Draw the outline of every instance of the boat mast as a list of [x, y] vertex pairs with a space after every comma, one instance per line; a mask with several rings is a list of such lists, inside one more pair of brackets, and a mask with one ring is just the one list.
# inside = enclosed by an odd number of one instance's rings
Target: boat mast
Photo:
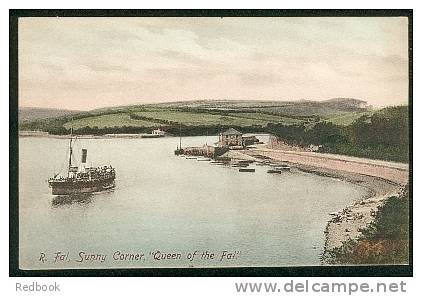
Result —
[[181, 125], [179, 125], [179, 149], [182, 149], [181, 142]]
[[69, 176], [69, 175], [72, 163], [72, 145], [73, 129], [73, 117], [72, 119], [71, 131], [70, 136], [69, 149], [70, 153], [69, 153], [68, 170], [68, 178]]

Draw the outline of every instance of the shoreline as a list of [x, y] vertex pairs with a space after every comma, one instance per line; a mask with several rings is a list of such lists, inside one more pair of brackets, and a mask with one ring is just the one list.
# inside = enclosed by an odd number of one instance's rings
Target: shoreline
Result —
[[[264, 157], [274, 163], [288, 163], [292, 167], [304, 172], [342, 180], [365, 188], [368, 192], [352, 204], [348, 205], [338, 212], [328, 213], [331, 217], [327, 222], [324, 232], [325, 236], [324, 252], [329, 251], [342, 246], [343, 242], [357, 239], [361, 234], [360, 230], [366, 228], [374, 219], [374, 214], [383, 203], [391, 196], [398, 195], [403, 186], [408, 182], [408, 164], [338, 155], [310, 152], [269, 149], [262, 145], [259, 147], [248, 150], [230, 150], [227, 156], [233, 159], [252, 160], [260, 162], [264, 159], [258, 157]], [[128, 139], [141, 138], [143, 134], [109, 134], [100, 136], [90, 135], [80, 135], [79, 138], [88, 139], [103, 139], [124, 138]], [[29, 132], [19, 131], [19, 137], [31, 137], [68, 138], [68, 135], [52, 135], [41, 132]]]
[[[137, 134], [115, 134], [93, 135], [74, 135], [76, 136], [80, 139], [112, 139], [116, 138], [131, 139], [139, 139], [143, 138], [144, 135], [151, 135], [147, 133], [139, 133]], [[18, 137], [23, 137], [21, 138], [30, 137], [45, 138], [68, 139], [70, 135], [56, 135], [50, 134], [46, 132], [37, 132], [23, 131], [19, 131]], [[173, 137], [175, 136], [169, 134], [164, 137]]]
[[[355, 240], [359, 238], [361, 234], [361, 230], [367, 227], [375, 218], [375, 214], [381, 205], [391, 196], [398, 195], [405, 183], [402, 175], [397, 181], [391, 180], [391, 176], [387, 174], [384, 178], [377, 176], [371, 175], [372, 171], [367, 172], [363, 171], [357, 172], [342, 170], [336, 166], [329, 168], [330, 164], [323, 166], [316, 166], [312, 161], [308, 161], [310, 156], [304, 154], [302, 161], [298, 161], [286, 160], [286, 155], [285, 151], [276, 151], [276, 153], [282, 154], [277, 157], [268, 154], [269, 149], [253, 149], [255, 150], [236, 151], [237, 154], [242, 154], [249, 159], [253, 158], [258, 161], [263, 161], [255, 157], [257, 155], [265, 156], [272, 162], [278, 162], [282, 161], [299, 170], [305, 172], [342, 180], [365, 188], [369, 192], [357, 200], [352, 204], [347, 206], [338, 212], [328, 213], [331, 217], [327, 222], [324, 232], [325, 238], [324, 253], [342, 246], [343, 242], [350, 240]], [[389, 169], [394, 169], [400, 174], [409, 172], [402, 167], [394, 167], [395, 163], [392, 163], [393, 167], [389, 167]], [[340, 159], [342, 156], [337, 156], [337, 160], [341, 160], [345, 165], [351, 163], [344, 159]], [[316, 157], [321, 157], [317, 154]], [[240, 155], [235, 156], [241, 157]]]

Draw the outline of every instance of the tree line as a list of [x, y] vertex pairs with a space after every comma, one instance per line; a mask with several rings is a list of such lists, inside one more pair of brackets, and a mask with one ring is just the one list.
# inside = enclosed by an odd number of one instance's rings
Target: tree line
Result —
[[275, 135], [287, 143], [292, 145], [307, 146], [311, 144], [318, 145], [322, 145], [322, 152], [348, 155], [362, 157], [408, 162], [409, 156], [409, 130], [408, 115], [409, 111], [408, 106], [397, 106], [385, 108], [375, 113], [371, 116], [363, 115], [350, 125], [346, 126], [342, 126], [327, 122], [319, 122], [312, 126], [298, 125], [290, 126], [279, 124], [267, 124], [268, 132]]
[[[244, 126], [223, 125], [219, 124], [211, 125], [186, 125], [171, 121], [158, 119], [153, 122], [162, 124], [161, 129], [172, 135], [179, 136], [215, 135], [224, 130], [232, 127], [244, 133], [269, 133], [276, 136], [283, 141], [289, 144], [304, 147], [311, 145], [322, 145], [321, 152], [340, 154], [378, 159], [408, 162], [409, 158], [409, 111], [408, 106], [386, 107], [370, 116], [363, 115], [350, 125], [346, 126], [336, 125], [330, 122], [322, 121], [309, 124], [297, 124], [269, 123], [265, 126], [258, 125]], [[20, 130], [38, 130], [57, 135], [69, 134], [70, 130], [62, 126], [70, 120], [66, 117], [28, 122], [20, 123]], [[150, 133], [154, 127], [119, 126], [101, 128], [89, 126], [73, 130], [75, 134], [94, 135], [133, 133]], [[138, 114], [130, 113], [130, 118], [136, 120], [146, 120], [151, 121], [151, 119]]]

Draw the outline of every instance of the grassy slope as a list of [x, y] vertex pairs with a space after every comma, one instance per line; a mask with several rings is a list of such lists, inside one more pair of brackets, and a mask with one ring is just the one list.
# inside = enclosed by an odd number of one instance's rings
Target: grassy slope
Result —
[[86, 126], [91, 127], [95, 126], [99, 128], [119, 126], [127, 126], [146, 127], [150, 127], [159, 126], [159, 124], [154, 122], [141, 120], [136, 120], [130, 119], [129, 114], [118, 113], [112, 114], [93, 116], [75, 120], [73, 122], [68, 122], [64, 124], [64, 128], [70, 128], [72, 124], [74, 129], [82, 128]]
[[[357, 111], [352, 105], [351, 109], [340, 104], [336, 107], [332, 102], [314, 102], [310, 101], [288, 102], [254, 101], [222, 101], [202, 101], [178, 102], [144, 105], [123, 106], [99, 109], [88, 112], [81, 118], [77, 118], [72, 122], [75, 129], [86, 127], [110, 128], [115, 127], [135, 127], [150, 128], [162, 125], [182, 124], [188, 126], [202, 126], [229, 125], [242, 127], [251, 126], [265, 126], [269, 123], [298, 124], [302, 123], [311, 124], [319, 120], [327, 120], [342, 124], [349, 124], [362, 113], [365, 109]], [[41, 126], [59, 125], [67, 129], [70, 128], [71, 116], [66, 116], [57, 121], [43, 121], [36, 125], [25, 125], [23, 129], [32, 129]], [[131, 116], [131, 114], [139, 117]]]
[[19, 121], [30, 121], [42, 119], [53, 118], [63, 116], [69, 116], [80, 113], [83, 111], [61, 109], [43, 108], [21, 107], [20, 109], [19, 107]]
[[349, 125], [353, 123], [356, 120], [363, 115], [367, 115], [369, 116], [373, 114], [372, 110], [367, 112], [354, 112], [337, 115], [334, 115], [325, 120], [325, 121], [330, 122], [337, 125]]
[[268, 122], [300, 123], [300, 120], [284, 117], [258, 113], [228, 113], [228, 115], [192, 112], [167, 110], [164, 109], [159, 111], [149, 111], [137, 112], [134, 114], [153, 119], [166, 120], [187, 125], [204, 125], [229, 124], [237, 126], [243, 126], [258, 125], [265, 126]]
[[230, 113], [230, 115], [241, 118], [248, 118], [258, 120], [260, 120], [266, 123], [271, 123], [269, 122], [275, 123], [294, 124], [298, 124], [304, 121], [302, 120], [288, 117], [284, 116], [274, 115], [262, 113], [253, 113], [243, 112], [241, 113]]

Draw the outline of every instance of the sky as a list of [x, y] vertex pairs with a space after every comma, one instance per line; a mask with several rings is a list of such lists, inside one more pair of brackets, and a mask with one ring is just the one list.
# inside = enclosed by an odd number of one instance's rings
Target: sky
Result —
[[408, 51], [407, 18], [393, 17], [260, 18], [48, 18], [20, 18], [18, 31], [19, 85], [19, 106], [87, 110], [104, 107], [135, 104], [206, 99], [249, 100], [322, 100], [341, 97], [361, 99], [376, 107], [391, 105], [406, 104], [408, 100]]

